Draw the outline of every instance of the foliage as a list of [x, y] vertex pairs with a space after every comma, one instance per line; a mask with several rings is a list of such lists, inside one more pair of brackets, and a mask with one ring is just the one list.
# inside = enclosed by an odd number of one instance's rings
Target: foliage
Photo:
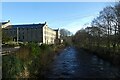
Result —
[[[93, 52], [95, 52], [99, 54], [97, 55], [104, 57], [108, 59], [112, 59], [110, 60], [113, 61], [115, 60], [112, 60], [119, 56], [120, 50], [120, 41], [119, 37], [120, 33], [120, 27], [119, 23], [120, 15], [119, 16], [120, 12], [120, 1], [117, 5], [113, 6], [108, 6], [104, 8], [100, 11], [99, 16], [98, 16], [92, 20], [91, 25], [90, 27], [86, 27], [85, 29], [82, 29], [76, 32], [76, 33], [73, 40], [76, 45], [80, 47], [85, 48]], [[118, 62], [119, 64], [120, 60], [118, 58], [114, 61]]]
[[19, 77], [20, 71], [21, 73], [24, 69], [23, 65], [20, 59], [12, 55], [7, 55], [9, 56], [3, 56], [2, 59], [3, 59], [2, 62], [3, 62], [2, 67], [3, 67], [2, 72], [2, 77], [5, 78], [17, 78], [18, 75]]
[[45, 50], [49, 49], [49, 45], [45, 44], [43, 44], [39, 47], [43, 50]]
[[60, 29], [60, 35], [61, 33], [60, 37], [63, 39], [68, 36], [71, 36], [73, 34], [71, 32], [65, 29]]
[[4, 33], [4, 30], [2, 33], [2, 42], [5, 43], [11, 41], [12, 41], [12, 37], [8, 36]]
[[32, 42], [28, 44], [28, 46], [30, 49], [32, 56], [36, 57], [37, 56], [40, 54], [40, 49], [37, 43]]
[[22, 78], [20, 77], [25, 78], [36, 78], [41, 76], [44, 75], [46, 70], [48, 69], [49, 65], [53, 60], [56, 53], [54, 52], [60, 50], [61, 47], [62, 49], [63, 45], [50, 45], [42, 44], [40, 47], [37, 43], [31, 42], [32, 43], [28, 43], [27, 45], [22, 46], [19, 50], [12, 54], [3, 56], [3, 78]]
[[30, 74], [29, 76], [32, 78], [33, 76], [33, 78], [36, 77], [36, 76], [38, 73], [41, 66], [40, 62], [40, 58], [39, 57], [35, 57], [31, 59], [29, 64], [27, 66], [28, 70]]

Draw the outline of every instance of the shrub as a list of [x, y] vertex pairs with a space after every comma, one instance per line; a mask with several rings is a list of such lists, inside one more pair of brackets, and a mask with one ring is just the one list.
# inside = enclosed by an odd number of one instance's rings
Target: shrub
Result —
[[55, 55], [54, 51], [55, 50], [53, 49], [58, 50], [62, 47], [59, 45], [49, 45], [43, 44], [40, 46], [36, 43], [32, 42], [28, 44], [23, 46], [17, 51], [12, 55], [9, 55], [3, 56], [3, 78], [18, 78], [22, 77], [26, 78], [30, 77], [28, 78], [36, 78], [40, 76], [45, 74], [45, 71], [47, 71], [50, 63], [51, 63]]
[[35, 57], [39, 55], [40, 53], [40, 49], [38, 44], [33, 42], [32, 42], [28, 44], [28, 46], [30, 49], [32, 56]]
[[17, 78], [18, 75], [19, 77], [20, 71], [21, 73], [24, 69], [23, 64], [22, 66], [22, 61], [16, 57], [12, 55], [6, 55], [8, 56], [3, 56], [2, 59], [3, 59], [2, 62], [3, 60], [2, 69], [3, 67], [2, 72], [2, 77], [5, 78]]
[[43, 50], [47, 50], [49, 47], [49, 45], [43, 44], [39, 47]]
[[34, 57], [33, 59], [32, 57], [31, 63], [27, 65], [28, 70], [30, 74], [31, 79], [32, 78], [35, 78], [38, 73], [41, 66], [40, 62], [40, 58], [38, 57]]

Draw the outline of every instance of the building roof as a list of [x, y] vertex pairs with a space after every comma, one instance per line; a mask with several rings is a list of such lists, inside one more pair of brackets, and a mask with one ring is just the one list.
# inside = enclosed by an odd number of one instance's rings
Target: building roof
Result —
[[0, 22], [1, 25], [3, 25], [9, 22]]
[[7, 23], [9, 22], [2, 22], [2, 26], [3, 25]]
[[58, 29], [54, 29], [54, 31], [58, 31], [56, 32], [60, 31], [59, 28]]
[[54, 31], [59, 31], [59, 29], [54, 29]]
[[42, 27], [46, 24], [24, 24], [20, 25], [12, 25], [13, 28], [18, 28], [16, 27], [21, 28], [29, 28], [38, 27]]
[[0, 22], [0, 24], [4, 25], [5, 24], [9, 23], [11, 21], [9, 20], [5, 22]]

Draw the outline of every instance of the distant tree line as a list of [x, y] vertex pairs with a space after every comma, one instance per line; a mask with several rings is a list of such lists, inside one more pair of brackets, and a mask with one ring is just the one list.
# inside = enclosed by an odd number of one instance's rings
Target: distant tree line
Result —
[[64, 29], [60, 29], [60, 33], [61, 35], [60, 36], [63, 41], [63, 43], [67, 46], [73, 45], [72, 44], [72, 32], [68, 31], [70, 30]]

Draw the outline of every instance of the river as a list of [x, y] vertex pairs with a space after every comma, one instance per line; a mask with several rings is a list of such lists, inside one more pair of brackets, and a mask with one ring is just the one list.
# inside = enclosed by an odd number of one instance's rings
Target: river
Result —
[[86, 51], [80, 50], [79, 52], [73, 47], [68, 47], [66, 48], [58, 55], [50, 66], [50, 71], [47, 72], [46, 77], [49, 78], [113, 78], [120, 77], [120, 70], [119, 68], [114, 66], [108, 62], [103, 60], [92, 54], [88, 53], [84, 52]]

